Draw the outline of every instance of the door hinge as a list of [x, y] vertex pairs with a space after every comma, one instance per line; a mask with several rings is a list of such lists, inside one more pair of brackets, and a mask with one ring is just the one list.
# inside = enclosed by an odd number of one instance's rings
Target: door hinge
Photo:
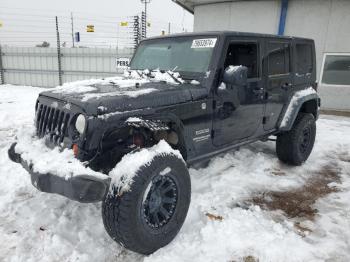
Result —
[[268, 122], [269, 118], [269, 117], [264, 116], [262, 122], [264, 124], [266, 124]]
[[211, 133], [211, 138], [214, 138], [214, 134], [215, 132], [212, 128]]

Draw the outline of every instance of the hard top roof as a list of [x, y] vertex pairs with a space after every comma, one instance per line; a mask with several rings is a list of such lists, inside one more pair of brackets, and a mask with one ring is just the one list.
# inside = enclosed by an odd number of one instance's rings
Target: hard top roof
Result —
[[152, 37], [145, 39], [148, 40], [157, 39], [172, 38], [184, 36], [221, 36], [225, 37], [232, 36], [253, 37], [269, 38], [282, 39], [288, 39], [286, 40], [297, 39], [301, 40], [314, 41], [311, 39], [299, 37], [286, 36], [282, 36], [270, 34], [254, 33], [248, 32], [228, 31], [203, 31], [201, 32], [181, 33], [173, 34], [164, 36], [160, 36]]

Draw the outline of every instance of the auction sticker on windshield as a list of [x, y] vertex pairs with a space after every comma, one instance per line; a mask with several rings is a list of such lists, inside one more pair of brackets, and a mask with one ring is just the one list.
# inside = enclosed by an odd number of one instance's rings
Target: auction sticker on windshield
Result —
[[193, 40], [191, 48], [213, 48], [215, 46], [217, 39], [218, 38], [210, 38], [206, 39], [195, 39]]

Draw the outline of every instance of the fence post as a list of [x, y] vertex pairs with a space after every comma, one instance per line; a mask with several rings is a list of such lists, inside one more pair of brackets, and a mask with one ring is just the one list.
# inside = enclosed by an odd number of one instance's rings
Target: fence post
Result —
[[61, 57], [60, 40], [58, 25], [58, 20], [57, 16], [55, 17], [56, 21], [56, 28], [57, 44], [57, 48], [58, 64], [58, 73], [59, 81], [59, 85], [60, 85], [64, 84], [62, 82], [62, 78]]
[[5, 84], [4, 73], [3, 63], [2, 58], [3, 55], [1, 45], [0, 46], [0, 84]]

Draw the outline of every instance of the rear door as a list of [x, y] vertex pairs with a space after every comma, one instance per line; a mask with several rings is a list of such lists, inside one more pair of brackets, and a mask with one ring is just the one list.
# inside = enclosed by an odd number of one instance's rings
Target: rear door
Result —
[[293, 57], [295, 66], [294, 67], [294, 84], [293, 88], [297, 90], [306, 88], [314, 85], [316, 77], [315, 58], [315, 52], [314, 45], [313, 41], [309, 40], [301, 39], [295, 39], [293, 45]]
[[264, 66], [264, 74], [266, 77], [266, 104], [264, 114], [264, 130], [270, 130], [274, 129], [284, 106], [292, 89], [292, 72], [291, 59], [292, 55], [291, 40], [285, 39], [266, 39], [265, 57]]

